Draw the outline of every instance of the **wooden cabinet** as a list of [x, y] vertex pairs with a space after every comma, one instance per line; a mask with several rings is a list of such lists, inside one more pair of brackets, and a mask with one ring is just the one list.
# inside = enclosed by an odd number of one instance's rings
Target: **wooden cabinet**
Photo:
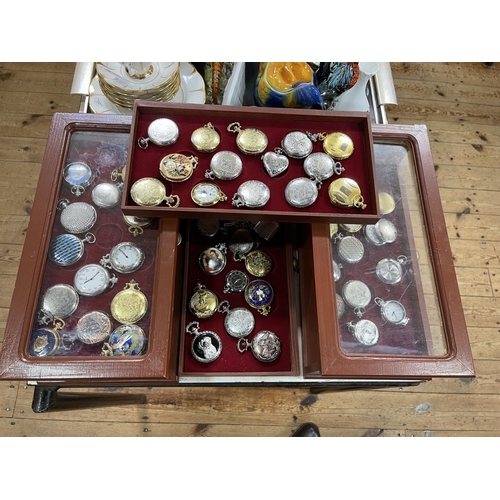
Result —
[[[330, 213], [325, 220], [285, 217], [275, 235], [258, 247], [272, 255], [273, 271], [267, 278], [277, 294], [268, 318], [255, 311], [257, 329], [273, 329], [280, 336], [282, 351], [277, 361], [262, 364], [249, 352], [237, 352], [236, 340], [224, 332], [224, 314], [219, 312], [209, 321], [200, 320], [200, 327], [219, 331], [224, 353], [216, 362], [203, 364], [195, 361], [190, 352], [191, 336], [186, 333], [186, 325], [194, 319], [189, 310], [189, 299], [200, 279], [223, 300], [224, 272], [215, 277], [202, 274], [196, 258], [201, 249], [229, 238], [228, 226], [214, 239], [200, 236], [194, 214], [179, 219], [175, 213], [135, 214], [139, 217], [156, 216], [144, 226], [125, 221], [122, 206], [106, 207], [96, 206], [91, 194], [98, 183], [120, 184], [123, 167], [131, 162], [131, 118], [115, 115], [54, 114], [0, 356], [0, 378], [29, 381], [57, 387], [74, 385], [229, 384], [263, 383], [308, 385], [371, 381], [409, 381], [440, 377], [472, 377], [474, 369], [425, 127], [372, 125], [374, 166], [372, 212], [366, 224], [358, 228], [359, 212], [337, 223]], [[137, 356], [106, 356], [105, 342], [85, 343], [79, 338], [77, 324], [86, 313], [100, 310], [111, 316], [111, 301], [134, 280], [148, 299], [147, 313], [136, 323], [145, 333], [145, 349]], [[88, 263], [100, 264], [102, 258], [123, 240], [138, 244], [145, 251], [145, 263], [132, 274], [107, 269], [118, 281], [97, 296], [80, 296], [77, 311], [63, 319], [64, 326], [52, 324], [43, 313], [43, 298], [49, 288], [60, 283], [74, 287], [75, 272]], [[81, 241], [89, 231], [95, 236], [95, 243], [84, 242], [84, 254], [76, 263], [61, 267], [48, 257], [57, 235], [70, 233], [61, 222], [62, 200], [93, 205], [98, 219], [90, 229], [74, 234]], [[62, 178], [67, 164], [81, 161], [92, 167], [94, 179], [78, 197], [71, 190], [71, 185]], [[337, 306], [337, 294], [342, 297], [346, 281], [363, 281], [370, 293], [370, 301], [364, 306], [347, 305], [341, 315]], [[393, 284], [384, 283], [377, 275], [377, 264], [384, 259], [394, 259], [402, 265], [402, 279]], [[353, 263], [342, 259], [338, 246], [345, 239], [354, 237], [363, 248], [363, 258]], [[380, 245], [366, 237], [367, 225], [374, 226], [378, 219], [390, 221], [393, 232]], [[360, 343], [354, 327], [366, 319], [377, 326], [378, 340], [370, 345]], [[394, 300], [403, 305], [408, 322], [382, 315], [382, 303]], [[219, 222], [238, 221], [238, 211], [226, 209]], [[227, 294], [231, 307], [244, 306], [243, 295]], [[245, 210], [244, 223], [250, 225], [259, 219], [259, 213]], [[229, 254], [227, 271], [244, 265]], [[132, 172], [125, 173], [125, 206]], [[216, 219], [207, 207], [200, 218]], [[340, 278], [334, 277], [334, 263], [341, 266]], [[112, 317], [113, 329], [121, 324]], [[125, 352], [116, 346], [115, 355]], [[262, 219], [273, 220], [272, 213]], [[209, 121], [208, 110], [202, 117]]]

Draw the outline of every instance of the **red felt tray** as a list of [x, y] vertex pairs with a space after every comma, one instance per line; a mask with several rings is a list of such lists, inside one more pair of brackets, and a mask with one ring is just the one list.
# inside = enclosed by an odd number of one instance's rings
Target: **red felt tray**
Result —
[[[339, 113], [317, 110], [300, 110], [226, 106], [153, 103], [145, 101], [137, 101], [134, 108], [122, 210], [129, 215], [160, 217], [234, 219], [243, 220], [278, 220], [284, 222], [348, 222], [371, 223], [379, 219], [379, 213], [371, 127], [368, 113]], [[367, 207], [363, 209], [341, 207], [331, 204], [328, 195], [328, 184], [339, 176], [334, 176], [324, 182], [317, 199], [310, 207], [296, 208], [288, 204], [284, 195], [285, 187], [293, 178], [306, 177], [303, 167], [303, 159], [290, 159], [289, 169], [282, 176], [271, 178], [263, 169], [262, 154], [253, 157], [240, 152], [236, 144], [236, 134], [226, 130], [231, 122], [239, 122], [242, 129], [258, 128], [268, 136], [267, 152], [279, 147], [284, 136], [292, 130], [315, 133], [344, 132], [353, 140], [355, 149], [351, 157], [341, 162], [345, 169], [341, 176], [355, 180], [358, 184]], [[229, 181], [214, 180], [229, 199], [211, 207], [200, 207], [191, 200], [191, 188], [199, 182], [206, 181], [205, 172], [209, 169], [212, 156], [223, 149], [237, 153], [243, 161], [243, 172], [237, 179]], [[175, 208], [168, 207], [163, 203], [155, 207], [138, 206], [130, 197], [130, 188], [134, 182], [144, 177], [153, 177], [161, 180], [166, 187], [167, 194], [180, 196], [180, 206]], [[172, 153], [180, 153], [197, 156], [199, 163], [191, 178], [181, 183], [171, 183], [162, 178], [159, 171], [159, 164], [163, 157]], [[168, 117], [177, 123], [180, 133], [177, 143], [169, 146], [157, 146], [150, 142], [147, 149], [138, 148], [137, 139], [147, 136], [147, 128], [154, 119]], [[272, 192], [268, 203], [262, 208], [235, 207], [231, 201], [241, 183], [248, 180], [258, 180], [267, 184]], [[221, 142], [215, 153], [198, 153], [191, 143], [191, 132], [209, 122], [214, 126], [221, 136]], [[323, 151], [322, 141], [314, 143], [313, 152]]]

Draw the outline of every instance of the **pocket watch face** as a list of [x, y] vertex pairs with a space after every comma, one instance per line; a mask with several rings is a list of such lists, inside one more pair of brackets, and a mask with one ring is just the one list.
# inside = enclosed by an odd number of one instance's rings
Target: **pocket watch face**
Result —
[[227, 198], [217, 185], [207, 182], [202, 182], [197, 184], [192, 188], [191, 195], [192, 200], [199, 206], [212, 206], [216, 204], [220, 201], [225, 201]]
[[31, 356], [42, 357], [49, 356], [57, 351], [61, 343], [60, 337], [57, 331], [47, 328], [39, 328], [31, 334], [28, 351]]
[[89, 296], [96, 296], [106, 291], [110, 284], [110, 276], [107, 270], [102, 266], [95, 264], [91, 264], [84, 266], [77, 271], [74, 278], [74, 287], [80, 295]]
[[160, 174], [167, 180], [173, 182], [183, 182], [187, 180], [192, 176], [193, 172], [197, 165], [198, 159], [192, 156], [188, 157], [179, 153], [166, 155], [160, 162]]
[[243, 292], [249, 281], [246, 274], [239, 270], [231, 270], [227, 275], [225, 281], [225, 286], [223, 290], [224, 293], [234, 292], [239, 293]]
[[111, 266], [117, 271], [123, 273], [132, 273], [141, 267], [145, 259], [144, 251], [137, 245], [131, 242], [123, 242], [115, 246], [111, 251], [109, 258]]
[[225, 268], [227, 261], [225, 254], [222, 251], [215, 247], [210, 247], [201, 253], [199, 257], [199, 264], [203, 272], [207, 274], [218, 274]]
[[406, 315], [406, 311], [404, 307], [400, 302], [393, 300], [389, 300], [381, 304], [381, 311], [383, 318], [387, 320], [387, 321], [396, 325], [406, 325], [409, 321]]
[[191, 344], [191, 353], [195, 359], [203, 363], [209, 363], [215, 361], [220, 355], [222, 351], [222, 342], [219, 336], [215, 332], [209, 331], [203, 331], [196, 335]]

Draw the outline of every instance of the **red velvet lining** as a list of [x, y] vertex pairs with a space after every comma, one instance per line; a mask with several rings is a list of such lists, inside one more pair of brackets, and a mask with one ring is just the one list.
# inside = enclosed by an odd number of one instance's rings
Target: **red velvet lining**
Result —
[[287, 279], [287, 267], [293, 263], [286, 261], [286, 247], [284, 227], [282, 226], [269, 242], [263, 242], [259, 248], [269, 254], [273, 261], [273, 268], [269, 275], [263, 278], [271, 284], [275, 294], [269, 315], [265, 317], [247, 304], [243, 293], [223, 293], [227, 273], [234, 269], [242, 270], [251, 280], [258, 279], [246, 271], [244, 262], [236, 262], [228, 249], [226, 268], [218, 275], [206, 275], [199, 267], [198, 258], [202, 251], [219, 243], [227, 242], [227, 236], [220, 232], [212, 238], [202, 236], [196, 228], [193, 220], [189, 234], [189, 247], [187, 255], [187, 284], [186, 297], [189, 302], [198, 281], [218, 296], [219, 301], [228, 300], [231, 308], [244, 307], [252, 311], [255, 319], [255, 328], [247, 338], [250, 342], [257, 332], [265, 329], [273, 331], [280, 337], [282, 351], [280, 357], [272, 362], [260, 362], [253, 355], [250, 349], [243, 353], [238, 352], [236, 346], [238, 340], [227, 333], [224, 326], [226, 314], [217, 312], [209, 318], [199, 319], [190, 312], [188, 308], [184, 311], [184, 326], [193, 321], [199, 321], [199, 331], [209, 330], [218, 334], [222, 341], [223, 348], [220, 357], [211, 363], [201, 363], [192, 356], [190, 349], [194, 336], [181, 331], [181, 341], [184, 345], [184, 354], [181, 371], [188, 373], [215, 373], [235, 372], [239, 373], [284, 372], [291, 370], [291, 349], [290, 312], [291, 303], [288, 294], [290, 285]]
[[[324, 122], [325, 115], [312, 114], [303, 120], [283, 115], [268, 115], [264, 117], [246, 116], [242, 111], [232, 117], [218, 115], [216, 107], [210, 117], [190, 114], [169, 113], [168, 106], [162, 113], [141, 113], [138, 106], [133, 136], [136, 140], [141, 137], [147, 137], [147, 128], [154, 119], [168, 117], [177, 122], [180, 132], [178, 141], [171, 146], [159, 147], [150, 142], [146, 151], [134, 146], [131, 152], [129, 186], [142, 177], [152, 177], [161, 179], [167, 187], [167, 194], [177, 194], [182, 201], [178, 208], [166, 208], [164, 203], [150, 210], [160, 211], [159, 216], [169, 214], [176, 217], [198, 218], [207, 216], [222, 219], [238, 219], [238, 211], [249, 209], [247, 207], [237, 208], [230, 203], [241, 182], [249, 180], [259, 180], [267, 184], [271, 191], [271, 199], [263, 208], [253, 209], [258, 217], [266, 215], [280, 216], [282, 220], [299, 220], [301, 215], [323, 219], [333, 214], [377, 215], [377, 203], [373, 201], [374, 183], [372, 153], [366, 138], [366, 123], [362, 121], [340, 121], [333, 118], [331, 122]], [[344, 132], [354, 141], [354, 151], [351, 157], [341, 162], [345, 169], [341, 176], [351, 178], [358, 183], [367, 208], [363, 210], [336, 206], [331, 203], [328, 196], [328, 185], [339, 176], [333, 175], [329, 180], [325, 180], [315, 203], [308, 207], [299, 209], [289, 205], [284, 196], [285, 187], [293, 178], [306, 177], [303, 167], [303, 160], [290, 158], [289, 168], [282, 176], [272, 178], [265, 172], [260, 154], [256, 156], [247, 155], [239, 151], [236, 142], [236, 134], [227, 131], [227, 125], [238, 120], [242, 129], [257, 128], [268, 136], [268, 145], [265, 152], [281, 147], [281, 141], [288, 132], [295, 130], [314, 133]], [[210, 166], [210, 160], [215, 153], [226, 150], [237, 153], [243, 161], [243, 172], [237, 179], [230, 181], [214, 180], [228, 197], [227, 201], [208, 208], [201, 208], [191, 200], [190, 193], [193, 186], [200, 181], [206, 181], [205, 172]], [[198, 156], [199, 163], [191, 178], [181, 183], [172, 183], [164, 180], [159, 173], [159, 165], [162, 158], [171, 152]], [[221, 143], [214, 153], [199, 153], [191, 144], [191, 135], [194, 130], [205, 125], [209, 120], [221, 136]], [[323, 143], [319, 141], [314, 144], [313, 152], [323, 151]], [[124, 206], [137, 206], [128, 193]]]

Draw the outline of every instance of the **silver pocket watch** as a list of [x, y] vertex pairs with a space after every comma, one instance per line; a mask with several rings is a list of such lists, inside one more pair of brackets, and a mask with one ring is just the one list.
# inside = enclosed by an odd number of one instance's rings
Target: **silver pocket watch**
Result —
[[292, 206], [298, 208], [304, 208], [310, 206], [317, 200], [318, 194], [318, 188], [316, 182], [306, 177], [300, 177], [292, 180], [288, 183], [285, 189], [285, 200]]
[[369, 287], [361, 281], [357, 280], [349, 280], [344, 285], [342, 289], [342, 295], [346, 304], [353, 308], [356, 316], [362, 317], [365, 311], [365, 309], [371, 301], [371, 293]]
[[230, 305], [228, 301], [224, 300], [218, 306], [217, 311], [226, 314], [224, 321], [224, 325], [227, 332], [230, 336], [237, 338], [242, 338], [251, 334], [255, 326], [255, 319], [251, 311], [243, 307], [238, 307], [230, 310]]
[[392, 222], [387, 219], [381, 219], [375, 224], [366, 225], [364, 231], [366, 239], [371, 243], [377, 246], [380, 246], [392, 243], [396, 240], [398, 235], [397, 230], [395, 226]]
[[410, 320], [406, 315], [406, 311], [403, 305], [399, 301], [393, 300], [389, 300], [385, 301], [377, 296], [374, 301], [380, 308], [381, 314], [383, 319], [388, 322], [394, 325], [400, 326], [406, 326]]
[[145, 149], [149, 146], [149, 141], [158, 146], [166, 146], [174, 144], [178, 140], [179, 134], [179, 129], [177, 125], [173, 120], [166, 118], [155, 119], [148, 127], [147, 132], [148, 137], [144, 138], [142, 137], [138, 139], [138, 145], [141, 149]]
[[191, 355], [198, 361], [204, 363], [209, 363], [215, 361], [220, 355], [222, 351], [222, 341], [219, 336], [215, 332], [208, 330], [199, 332], [199, 323], [195, 321], [190, 323], [186, 327], [186, 333], [190, 334], [195, 336], [191, 343]]
[[220, 151], [213, 156], [210, 162], [210, 169], [205, 172], [205, 177], [212, 180], [216, 179], [223, 180], [232, 180], [236, 178], [241, 174], [243, 167], [243, 163], [240, 157], [235, 153], [231, 151]]
[[117, 184], [106, 182], [97, 184], [92, 191], [92, 200], [95, 205], [101, 208], [114, 208], [120, 203], [122, 195], [123, 184], [121, 183]]
[[233, 253], [235, 260], [238, 260], [241, 256], [249, 253], [253, 248], [255, 244], [255, 240], [252, 232], [247, 229], [242, 228], [238, 228], [229, 236], [227, 245], [228, 245], [229, 250]]
[[82, 267], [75, 273], [74, 280], [74, 286], [78, 293], [83, 296], [98, 296], [114, 286], [118, 280], [116, 276], [108, 271], [106, 268], [98, 264], [89, 264]]
[[85, 162], [72, 162], [65, 167], [63, 171], [63, 180], [70, 187], [71, 193], [77, 196], [81, 196], [85, 192], [85, 188], [89, 186], [93, 183], [95, 176], [91, 168]]
[[246, 338], [241, 338], [238, 340], [237, 347], [238, 352], [243, 353], [250, 348], [255, 358], [262, 362], [271, 362], [276, 360], [281, 353], [281, 342], [278, 336], [274, 332], [267, 330], [262, 330], [256, 334], [250, 343]]
[[48, 256], [49, 260], [56, 264], [64, 267], [72, 265], [80, 260], [84, 253], [84, 243], [93, 244], [96, 240], [95, 235], [87, 232], [82, 240], [75, 235], [71, 234], [61, 234], [52, 239], [49, 245]]
[[342, 167], [341, 163], [333, 160], [332, 157], [322, 152], [317, 152], [311, 154], [304, 159], [303, 167], [305, 172], [311, 180], [316, 182], [318, 189], [320, 188], [323, 181], [333, 176], [334, 174], [339, 175], [344, 171], [344, 167]]
[[385, 258], [379, 261], [376, 266], [375, 273], [378, 279], [385, 284], [394, 285], [398, 283], [402, 280], [403, 272], [403, 266], [408, 263], [408, 257], [401, 255], [397, 259], [389, 258]]
[[372, 346], [377, 344], [379, 340], [379, 332], [377, 326], [371, 321], [366, 319], [362, 319], [356, 323], [352, 322], [347, 323], [348, 330], [356, 339], [360, 343], [366, 346]]
[[274, 151], [267, 152], [261, 157], [263, 164], [264, 169], [268, 175], [272, 178], [276, 177], [286, 172], [289, 166], [289, 161], [288, 157], [283, 154], [283, 150], [279, 148], [275, 148]]
[[145, 260], [145, 253], [137, 244], [130, 242], [121, 242], [113, 247], [109, 253], [104, 256], [100, 261], [100, 264], [104, 267], [111, 269], [124, 274], [128, 274], [134, 272], [142, 266]]
[[291, 131], [286, 134], [282, 139], [281, 146], [286, 155], [292, 158], [297, 159], [301, 159], [306, 157], [312, 152], [313, 148], [313, 143], [306, 133], [299, 131]]
[[346, 262], [352, 264], [359, 263], [362, 259], [364, 255], [364, 246], [360, 240], [353, 236], [344, 236], [341, 234], [339, 234], [336, 239], [338, 241], [337, 246], [338, 253], [341, 258]]
[[56, 207], [61, 210], [60, 221], [63, 228], [68, 232], [74, 234], [84, 233], [90, 230], [95, 224], [97, 220], [97, 213], [94, 207], [88, 203], [84, 202], [75, 202], [71, 203], [66, 199], [60, 199]]
[[72, 315], [77, 310], [79, 303], [79, 296], [75, 288], [67, 284], [56, 284], [46, 289], [40, 302], [40, 309], [38, 313], [38, 324], [47, 324], [53, 321], [55, 318], [64, 319]]
[[270, 200], [270, 190], [267, 185], [260, 181], [255, 180], [251, 180], [242, 183], [238, 188], [232, 199], [232, 204], [237, 207], [247, 206], [245, 207], [256, 208], [262, 207]]

